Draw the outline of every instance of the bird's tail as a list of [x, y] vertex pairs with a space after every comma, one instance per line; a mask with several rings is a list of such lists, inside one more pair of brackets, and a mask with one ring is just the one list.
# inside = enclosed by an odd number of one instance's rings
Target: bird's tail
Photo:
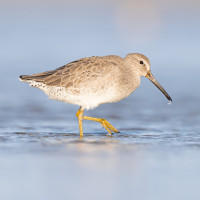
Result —
[[33, 81], [42, 82], [44, 78], [44, 76], [40, 76], [28, 75], [21, 75], [20, 77], [19, 75], [19, 80], [25, 82]]
[[38, 82], [43, 82], [45, 78], [53, 74], [54, 71], [48, 71], [46, 72], [40, 73], [32, 75], [23, 75], [19, 76], [19, 80], [25, 82], [35, 81]]
[[25, 81], [25, 82], [33, 79], [32, 78], [32, 77], [28, 75], [23, 75], [19, 76], [19, 78], [20, 81]]

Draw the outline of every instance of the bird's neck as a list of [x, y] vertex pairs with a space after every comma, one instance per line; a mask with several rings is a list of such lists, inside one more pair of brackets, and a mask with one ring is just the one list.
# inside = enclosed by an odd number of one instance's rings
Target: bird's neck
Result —
[[140, 78], [141, 80], [139, 72], [135, 69], [127, 66], [125, 66], [123, 72], [123, 77], [125, 78], [124, 83], [125, 88], [126, 86], [126, 90], [128, 90], [130, 94], [135, 91], [136, 88], [139, 87], [140, 83]]

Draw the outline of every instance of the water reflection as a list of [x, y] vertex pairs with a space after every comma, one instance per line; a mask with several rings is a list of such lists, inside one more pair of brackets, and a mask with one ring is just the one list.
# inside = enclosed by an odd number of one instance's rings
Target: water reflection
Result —
[[[133, 133], [133, 130], [122, 130], [123, 134], [115, 135], [110, 137], [101, 132], [95, 133], [86, 133], [84, 139], [80, 140], [78, 133], [42, 132], [29, 132], [1, 133], [0, 145], [1, 177], [0, 185], [2, 189], [1, 195], [7, 199], [15, 198], [20, 199], [24, 198], [34, 199], [39, 196], [43, 198], [53, 199], [52, 194], [56, 194], [57, 198], [62, 199], [70, 198], [75, 199], [79, 198], [86, 199], [90, 198], [101, 199], [104, 197], [111, 199], [121, 199], [125, 197], [129, 199], [135, 198], [140, 199], [151, 199], [155, 196], [165, 200], [169, 198], [176, 199], [180, 197], [185, 200], [189, 194], [193, 200], [197, 195], [196, 190], [200, 176], [199, 171], [200, 164], [199, 153], [199, 146], [194, 148], [192, 146], [193, 142], [187, 143], [181, 134], [168, 134], [164, 132], [161, 134], [148, 129], [133, 129], [139, 133]], [[8, 185], [14, 191], [11, 193], [7, 193]], [[185, 190], [184, 196], [181, 195], [183, 190]], [[179, 143], [173, 141], [179, 139]], [[35, 188], [33, 190], [28, 188]]]

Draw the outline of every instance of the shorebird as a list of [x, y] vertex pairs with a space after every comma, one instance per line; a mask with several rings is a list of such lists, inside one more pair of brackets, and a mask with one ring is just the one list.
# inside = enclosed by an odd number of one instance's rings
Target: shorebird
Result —
[[141, 75], [147, 77], [166, 97], [171, 103], [172, 99], [159, 83], [155, 79], [150, 70], [150, 60], [145, 56], [138, 53], [131, 53], [122, 58], [116, 55], [102, 56], [103, 57], [96, 56], [83, 58], [69, 63], [54, 70], [32, 75], [23, 75], [19, 77], [21, 81], [28, 82], [30, 86], [38, 88], [42, 90], [52, 99], [53, 99], [80, 106], [80, 107], [76, 114], [78, 118], [79, 125], [80, 137], [83, 137], [83, 131], [82, 122], [84, 119], [99, 122], [107, 130], [109, 134], [120, 132], [110, 124], [107, 120], [98, 118], [89, 117], [83, 115], [85, 109], [92, 109], [104, 103], [111, 103], [119, 101], [127, 97], [135, 91], [139, 87]]

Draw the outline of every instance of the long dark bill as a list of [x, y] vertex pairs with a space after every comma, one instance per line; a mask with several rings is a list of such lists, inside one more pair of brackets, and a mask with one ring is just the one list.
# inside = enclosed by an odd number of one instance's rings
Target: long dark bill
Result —
[[149, 71], [146, 76], [160, 91], [164, 94], [169, 101], [172, 101], [171, 97], [170, 97], [166, 91], [164, 89], [158, 82], [154, 77], [151, 72], [152, 71]]

